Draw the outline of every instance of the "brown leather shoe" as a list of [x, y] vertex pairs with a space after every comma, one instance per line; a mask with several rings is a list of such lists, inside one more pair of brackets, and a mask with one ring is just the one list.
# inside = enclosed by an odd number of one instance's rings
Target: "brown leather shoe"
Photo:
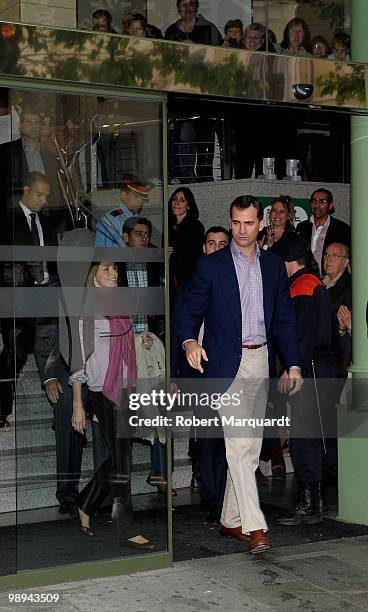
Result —
[[219, 532], [222, 535], [227, 537], [229, 536], [241, 541], [250, 542], [251, 539], [250, 536], [246, 535], [242, 533], [242, 527], [240, 526], [234, 528], [230, 528], [226, 527], [220, 523]]
[[249, 552], [254, 554], [261, 553], [271, 548], [271, 546], [266, 535], [262, 529], [260, 530], [251, 531], [250, 534]]

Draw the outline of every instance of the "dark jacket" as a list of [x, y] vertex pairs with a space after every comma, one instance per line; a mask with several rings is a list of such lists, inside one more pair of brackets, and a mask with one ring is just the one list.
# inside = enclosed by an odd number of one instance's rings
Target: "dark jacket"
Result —
[[[4, 210], [8, 206], [15, 204], [20, 200], [25, 179], [29, 173], [27, 161], [22, 144], [22, 138], [0, 145], [0, 210]], [[62, 206], [61, 195], [58, 183], [57, 174], [57, 163], [56, 156], [51, 153], [45, 148], [40, 146], [40, 154], [44, 167], [46, 176], [50, 185], [50, 192], [49, 201], [53, 207], [58, 207]]]
[[209, 45], [222, 46], [223, 42], [223, 39], [220, 33], [214, 24], [207, 20], [201, 15], [197, 15], [197, 22], [192, 32], [187, 34], [180, 29], [181, 19], [170, 25], [166, 30], [165, 35], [165, 39], [181, 42], [185, 42], [189, 41], [200, 44]]
[[204, 227], [202, 223], [197, 219], [184, 218], [182, 222], [178, 224], [177, 229], [169, 226], [169, 245], [173, 247], [173, 252], [171, 256], [169, 265], [170, 269], [170, 280], [177, 284], [190, 278], [193, 273], [197, 259], [203, 255]]
[[162, 33], [160, 29], [153, 25], [148, 23], [146, 27], [144, 36], [148, 38], [161, 39], [163, 38]]
[[[226, 247], [214, 253], [198, 260], [189, 295], [182, 308], [178, 332], [181, 344], [188, 339], [196, 339], [204, 319], [204, 332], [203, 345], [208, 357], [208, 363], [204, 363], [205, 377], [215, 379], [219, 378], [233, 380], [239, 368], [242, 354], [242, 316], [238, 281], [230, 247]], [[269, 369], [271, 377], [276, 375], [275, 351], [274, 343], [276, 342], [287, 367], [299, 365], [299, 357], [294, 313], [291, 302], [284, 261], [273, 253], [260, 250], [260, 265], [262, 277], [264, 317], [268, 347]]]
[[336, 314], [341, 305], [346, 305], [351, 311], [352, 305], [352, 294], [351, 275], [349, 271], [346, 269], [337, 281], [335, 285], [331, 286], [328, 290], [330, 297], [334, 313]]
[[[338, 310], [342, 305], [347, 306], [351, 311], [352, 305], [352, 296], [351, 275], [347, 268], [333, 287], [328, 288], [328, 293], [331, 299], [333, 314], [333, 328], [337, 329], [338, 323], [336, 315]], [[350, 366], [352, 357], [352, 347], [351, 336], [347, 331], [342, 335], [338, 333], [333, 335], [333, 340], [332, 345], [334, 354], [336, 358], [339, 368], [339, 376], [343, 377], [347, 377], [347, 368]]]
[[[351, 230], [350, 226], [330, 215], [330, 223], [326, 235], [323, 247], [321, 266], [321, 274], [324, 275], [324, 254], [328, 245], [335, 242], [341, 243], [348, 246], [350, 249], [351, 241]], [[308, 220], [298, 223], [296, 228], [296, 232], [305, 238], [309, 245], [311, 244], [313, 223]]]
[[296, 317], [298, 338], [302, 370], [303, 376], [311, 376], [311, 364], [312, 360], [317, 360], [321, 353], [327, 353], [331, 345], [332, 337], [332, 309], [329, 295], [321, 280], [303, 268], [290, 277], [290, 292]]
[[290, 398], [292, 419], [291, 428], [291, 434], [293, 438], [319, 438], [321, 434], [321, 427], [319, 417], [319, 410], [322, 414], [324, 435], [333, 437], [337, 435], [333, 417], [334, 411], [334, 406], [338, 401], [338, 396], [341, 391], [337, 392], [336, 387], [336, 379], [338, 375], [338, 369], [336, 361], [331, 349], [331, 345], [333, 333], [332, 318], [332, 309], [328, 292], [318, 277], [309, 273], [307, 269], [303, 268], [290, 277], [290, 292], [295, 313], [302, 372], [304, 383], [301, 391]]
[[[19, 204], [14, 210], [3, 211], [0, 217], [0, 245], [29, 246], [34, 246], [32, 234], [25, 216]], [[34, 280], [33, 275], [34, 267], [31, 266], [29, 261], [25, 262], [8, 262], [11, 269], [16, 268], [19, 276], [20, 282], [13, 283], [17, 286], [30, 286], [34, 285]], [[38, 215], [41, 224], [45, 246], [57, 246], [57, 238], [48, 219], [42, 213]], [[58, 276], [57, 271], [56, 261], [46, 263], [50, 277], [50, 281], [56, 281]], [[4, 270], [6, 266], [6, 262], [0, 262], [1, 278], [1, 284], [4, 283]], [[5, 284], [14, 284], [7, 282]]]

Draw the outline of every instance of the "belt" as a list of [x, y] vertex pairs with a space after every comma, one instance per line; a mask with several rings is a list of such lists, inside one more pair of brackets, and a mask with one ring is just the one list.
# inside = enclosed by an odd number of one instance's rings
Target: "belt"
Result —
[[265, 342], [261, 344], [255, 344], [251, 345], [243, 344], [242, 347], [244, 349], [252, 350], [254, 349], [258, 349], [268, 344]]

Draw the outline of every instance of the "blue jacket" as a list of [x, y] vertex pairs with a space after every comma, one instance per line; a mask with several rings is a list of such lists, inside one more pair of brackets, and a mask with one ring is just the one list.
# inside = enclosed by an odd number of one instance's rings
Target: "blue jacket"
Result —
[[[205, 322], [203, 344], [209, 363], [202, 362], [207, 378], [235, 379], [240, 364], [242, 352], [242, 329], [240, 296], [236, 272], [229, 246], [214, 253], [198, 260], [196, 270], [192, 280], [192, 287], [179, 318], [178, 331], [181, 343], [188, 339], [197, 339], [203, 318]], [[290, 290], [284, 262], [280, 257], [268, 251], [260, 250], [260, 262], [263, 285], [263, 294], [264, 316], [269, 356], [269, 366], [270, 376], [276, 376], [275, 341], [287, 368], [299, 365], [299, 357], [295, 318], [290, 296]]]
[[100, 217], [96, 224], [95, 247], [125, 247], [126, 245], [122, 236], [123, 225], [127, 219], [134, 216], [132, 212], [125, 206], [121, 202], [121, 205], [109, 211]]

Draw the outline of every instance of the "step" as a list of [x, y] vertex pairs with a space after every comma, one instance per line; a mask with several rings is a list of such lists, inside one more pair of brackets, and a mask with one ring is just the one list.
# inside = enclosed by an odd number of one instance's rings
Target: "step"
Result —
[[[0, 439], [1, 446], [0, 455], [0, 481], [6, 479], [10, 473], [13, 478], [17, 469], [17, 478], [53, 473], [55, 469], [55, 436], [51, 428], [52, 420], [33, 420], [23, 422], [16, 427], [16, 435], [17, 448], [15, 452], [15, 443], [14, 428], [2, 431]], [[132, 457], [133, 465], [150, 462], [150, 452], [149, 447], [136, 443], [133, 446], [133, 453]], [[180, 459], [187, 458], [188, 446], [188, 441], [186, 437], [174, 439], [174, 456], [175, 462]], [[93, 464], [92, 457], [92, 435], [88, 427], [87, 432], [88, 443], [83, 452], [83, 464], [86, 469], [92, 469]]]
[[[29, 477], [22, 480], [18, 480], [16, 487], [12, 480], [0, 484], [0, 514], [10, 512], [39, 508], [53, 507], [57, 502], [55, 496], [56, 484], [55, 477], [52, 473], [41, 478], [39, 477]], [[132, 495], [152, 493], [156, 493], [155, 489], [146, 483], [146, 481], [149, 471], [149, 464], [138, 466], [134, 466], [132, 473], [131, 487]], [[175, 488], [184, 488], [189, 487], [191, 476], [191, 467], [187, 461], [181, 460], [173, 475], [173, 484]], [[92, 473], [93, 472], [83, 472], [80, 489], [85, 485]]]
[[15, 420], [16, 416], [16, 422], [18, 423], [23, 420], [46, 418], [53, 418], [53, 409], [48, 400], [45, 393], [40, 389], [39, 392], [30, 395], [18, 394], [16, 398], [16, 404], [11, 420]]
[[42, 392], [43, 388], [41, 384], [40, 378], [37, 370], [31, 369], [33, 370], [23, 370], [17, 382], [16, 387], [16, 396], [22, 395], [29, 396], [39, 395]]

